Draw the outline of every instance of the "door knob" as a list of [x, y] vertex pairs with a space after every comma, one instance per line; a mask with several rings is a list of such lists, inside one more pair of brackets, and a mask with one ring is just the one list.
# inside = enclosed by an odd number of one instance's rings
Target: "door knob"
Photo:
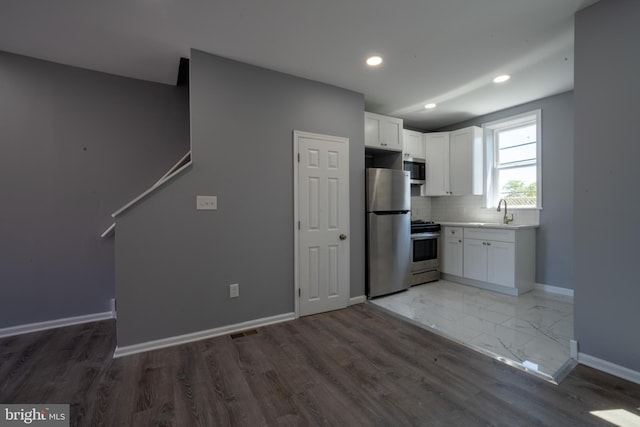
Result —
[[344, 234], [340, 234], [340, 237], [339, 235], [340, 240], [346, 240], [347, 238], [348, 237]]

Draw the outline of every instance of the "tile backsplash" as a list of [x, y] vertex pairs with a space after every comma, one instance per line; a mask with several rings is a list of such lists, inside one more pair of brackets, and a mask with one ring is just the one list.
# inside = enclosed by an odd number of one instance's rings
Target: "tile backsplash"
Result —
[[[502, 222], [504, 212], [498, 212], [494, 209], [482, 208], [483, 202], [483, 196], [445, 196], [441, 197], [411, 197], [412, 209], [412, 219], [418, 219], [438, 221], [483, 222]], [[514, 213], [514, 224], [539, 224], [539, 210], [535, 209], [519, 210], [513, 210], [509, 209], [509, 214]]]
[[411, 220], [431, 220], [432, 205], [432, 201], [430, 197], [421, 197], [411, 197]]

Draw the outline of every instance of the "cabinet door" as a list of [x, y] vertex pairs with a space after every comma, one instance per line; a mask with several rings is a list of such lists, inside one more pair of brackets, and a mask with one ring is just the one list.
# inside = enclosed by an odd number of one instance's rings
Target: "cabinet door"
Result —
[[404, 142], [403, 140], [404, 150], [404, 158], [412, 158], [425, 159], [425, 145], [423, 135], [422, 133], [408, 130], [403, 131]]
[[482, 130], [477, 127], [470, 127], [451, 132], [450, 139], [450, 188], [451, 194], [458, 195], [478, 195], [483, 194], [482, 135]]
[[365, 112], [364, 115], [365, 146], [369, 147], [386, 149], [396, 151], [402, 151], [402, 141], [403, 143], [402, 132], [403, 120], [385, 116], [373, 113]]
[[449, 194], [449, 132], [440, 132], [438, 133], [429, 133], [425, 134], [426, 167], [426, 182], [423, 195], [428, 196], [440, 196]]
[[382, 136], [380, 132], [381, 128], [380, 121], [380, 116], [365, 112], [364, 120], [365, 124], [365, 146], [380, 148]]
[[403, 128], [402, 130], [403, 120], [388, 117], [381, 120], [382, 139], [381, 144], [385, 149], [401, 151], [403, 147], [402, 142]]
[[464, 252], [463, 277], [487, 282], [487, 246], [485, 241], [474, 239], [465, 239], [463, 240], [464, 244]]
[[512, 287], [515, 287], [515, 244], [508, 242], [489, 241], [487, 244], [487, 281], [495, 284]]
[[442, 258], [442, 272], [448, 274], [459, 276], [463, 276], [463, 242], [461, 234], [460, 236], [448, 236], [444, 238], [444, 248]]

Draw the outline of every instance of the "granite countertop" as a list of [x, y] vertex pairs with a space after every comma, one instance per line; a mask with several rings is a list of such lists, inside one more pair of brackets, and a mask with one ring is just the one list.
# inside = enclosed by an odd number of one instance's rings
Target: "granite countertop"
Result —
[[461, 227], [474, 228], [480, 228], [503, 229], [511, 230], [532, 229], [539, 228], [539, 225], [533, 224], [517, 224], [512, 223], [508, 224], [485, 222], [478, 222], [440, 221], [436, 221], [444, 227], [447, 226]]

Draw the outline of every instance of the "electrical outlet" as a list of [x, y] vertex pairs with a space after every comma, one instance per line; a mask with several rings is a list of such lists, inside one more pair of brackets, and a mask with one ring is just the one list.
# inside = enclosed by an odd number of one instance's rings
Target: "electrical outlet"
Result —
[[205, 196], [198, 195], [196, 198], [196, 210], [217, 210], [217, 196]]
[[239, 297], [239, 284], [231, 284], [229, 287], [230, 298], [234, 298]]

